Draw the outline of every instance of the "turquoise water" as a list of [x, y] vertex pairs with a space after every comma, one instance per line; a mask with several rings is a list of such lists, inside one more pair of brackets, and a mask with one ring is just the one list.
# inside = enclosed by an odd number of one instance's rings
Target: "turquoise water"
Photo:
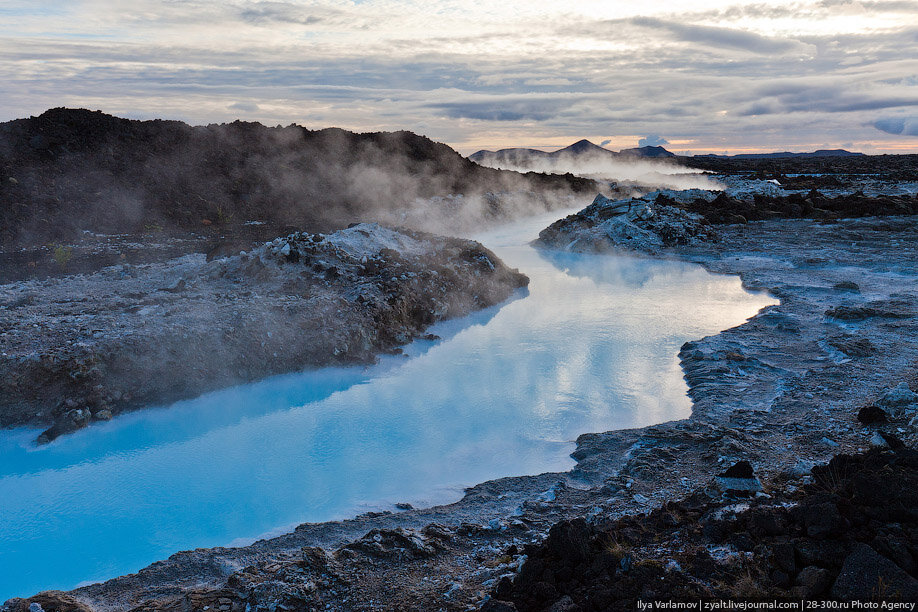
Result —
[[691, 410], [677, 356], [681, 344], [738, 324], [775, 300], [743, 291], [736, 277], [714, 276], [693, 265], [636, 258], [542, 252], [526, 244], [558, 215], [523, 221], [476, 238], [531, 278], [531, 286], [500, 306], [431, 328], [442, 340], [413, 342], [402, 357], [386, 357], [376, 366], [326, 369], [287, 375], [118, 418], [36, 448], [32, 443], [37, 431], [0, 431], [0, 601], [50, 588], [66, 589], [134, 571], [183, 549], [245, 543], [303, 522], [343, 518], [371, 509], [390, 509], [396, 501], [425, 505], [458, 500], [463, 487], [497, 477], [570, 469], [575, 438], [582, 433], [640, 426], [686, 417]]

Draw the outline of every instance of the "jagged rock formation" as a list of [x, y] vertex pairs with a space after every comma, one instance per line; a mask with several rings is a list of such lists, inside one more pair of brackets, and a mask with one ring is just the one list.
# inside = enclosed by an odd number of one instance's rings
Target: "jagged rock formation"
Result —
[[590, 206], [553, 224], [541, 232], [538, 241], [545, 246], [580, 251], [601, 252], [616, 248], [657, 254], [662, 249], [718, 241], [717, 224], [744, 224], [748, 222], [783, 218], [828, 220], [876, 216], [918, 215], [918, 195], [883, 196], [869, 197], [859, 193], [828, 197], [814, 190], [807, 194], [794, 193], [784, 196], [750, 193], [731, 195], [700, 190], [654, 192], [643, 197], [624, 200], [613, 200], [599, 194]]
[[704, 219], [674, 206], [663, 205], [640, 199], [615, 201], [598, 194], [590, 206], [577, 213], [556, 222], [541, 232], [538, 239], [540, 244], [550, 247], [590, 252], [602, 252], [618, 246], [646, 252], [658, 252], [661, 248], [689, 244], [699, 241], [716, 241], [716, 233]]

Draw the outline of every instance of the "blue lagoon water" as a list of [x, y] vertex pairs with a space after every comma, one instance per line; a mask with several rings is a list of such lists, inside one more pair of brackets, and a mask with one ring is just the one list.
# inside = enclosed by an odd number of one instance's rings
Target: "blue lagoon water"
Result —
[[246, 543], [304, 522], [337, 519], [400, 502], [427, 505], [457, 500], [465, 487], [492, 478], [570, 469], [575, 438], [581, 433], [642, 426], [688, 416], [691, 406], [676, 354], [683, 343], [741, 323], [774, 300], [744, 291], [736, 277], [715, 276], [694, 265], [629, 257], [570, 254], [537, 250], [527, 245], [558, 214], [525, 220], [475, 237], [530, 277], [531, 285], [505, 304], [431, 328], [442, 340], [414, 342], [403, 356], [391, 356], [370, 367], [334, 368], [286, 375], [115, 419], [36, 448], [34, 430], [0, 431], [0, 601], [50, 588], [67, 588], [132, 572], [182, 549]]

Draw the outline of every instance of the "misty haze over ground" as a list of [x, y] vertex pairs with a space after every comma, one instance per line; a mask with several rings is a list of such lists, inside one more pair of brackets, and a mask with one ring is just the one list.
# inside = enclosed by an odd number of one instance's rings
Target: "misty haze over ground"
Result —
[[[701, 170], [688, 167], [674, 160], [670, 154], [664, 150], [632, 149], [626, 152], [618, 153], [603, 148], [585, 140], [551, 153], [533, 149], [504, 149], [496, 152], [480, 151], [470, 156], [472, 160], [488, 167], [521, 172], [537, 172], [555, 174], [570, 174], [603, 182], [612, 182], [622, 186], [638, 186], [650, 189], [692, 189], [723, 190], [723, 184], [703, 174]], [[662, 153], [670, 157], [649, 157], [644, 155], [659, 155]]]

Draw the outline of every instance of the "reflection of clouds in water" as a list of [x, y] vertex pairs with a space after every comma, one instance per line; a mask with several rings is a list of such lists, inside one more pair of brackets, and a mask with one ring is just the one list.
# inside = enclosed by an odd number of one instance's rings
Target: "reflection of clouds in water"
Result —
[[549, 249], [538, 249], [538, 255], [569, 276], [591, 279], [598, 283], [623, 285], [629, 288], [641, 288], [653, 277], [655, 272], [662, 269], [671, 270], [673, 264], [661, 266], [661, 261], [637, 256], [621, 255], [613, 257], [605, 255], [589, 255]]
[[712, 276], [697, 267], [665, 261], [541, 252], [523, 244], [538, 232], [534, 222], [495, 232], [495, 254], [531, 277], [530, 288], [503, 305], [430, 329], [443, 340], [411, 344], [404, 357], [387, 357], [371, 368], [343, 368], [289, 375], [212, 394], [165, 409], [139, 413], [68, 436], [34, 453], [4, 445], [5, 475], [0, 481], [4, 517], [0, 534], [0, 598], [126, 573], [183, 548], [224, 544], [239, 538], [252, 538], [283, 525], [341, 517], [387, 500], [434, 503], [457, 498], [457, 487], [503, 476], [569, 469], [574, 440], [580, 433], [638, 426], [686, 416], [691, 408], [676, 355], [682, 343], [739, 323], [770, 300], [742, 292], [737, 278]]

